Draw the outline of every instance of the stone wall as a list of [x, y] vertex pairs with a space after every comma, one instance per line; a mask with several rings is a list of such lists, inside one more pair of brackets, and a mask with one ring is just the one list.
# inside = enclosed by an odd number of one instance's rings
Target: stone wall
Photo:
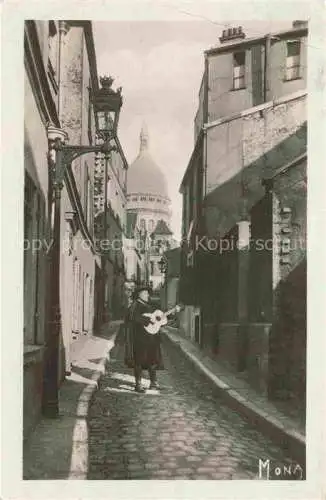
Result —
[[306, 241], [307, 223], [306, 218], [307, 210], [306, 175], [307, 159], [303, 159], [295, 165], [276, 177], [273, 183], [273, 197], [278, 202], [274, 204], [274, 225], [273, 230], [275, 245], [274, 251], [278, 257], [278, 268], [275, 273], [273, 287], [274, 306], [273, 317], [273, 327], [271, 339], [271, 394], [280, 397], [294, 397], [300, 404], [305, 401], [306, 355]]

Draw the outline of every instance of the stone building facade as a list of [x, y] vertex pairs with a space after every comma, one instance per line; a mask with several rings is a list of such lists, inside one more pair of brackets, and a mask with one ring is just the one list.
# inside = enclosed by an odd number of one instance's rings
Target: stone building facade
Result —
[[126, 305], [125, 283], [126, 277], [124, 246], [124, 240], [127, 228], [126, 213], [126, 184], [128, 164], [118, 138], [116, 139], [117, 151], [112, 151], [109, 155], [97, 154], [95, 162], [95, 208], [94, 212], [95, 222], [94, 228], [97, 245], [102, 257], [102, 265], [103, 273], [97, 284], [97, 288], [99, 296], [98, 303], [104, 307], [98, 313], [98, 323], [120, 318], [123, 316]]
[[195, 126], [194, 131], [196, 140], [204, 123], [213, 122], [227, 116], [233, 115], [242, 111], [305, 89], [307, 80], [307, 42], [308, 32], [307, 23], [303, 21], [295, 21], [290, 29], [257, 37], [247, 38], [241, 27], [224, 30], [221, 37], [219, 45], [205, 51], [205, 68], [199, 93], [199, 104], [195, 120]]
[[[279, 285], [276, 276], [285, 271], [281, 261], [277, 224], [271, 214], [275, 213], [276, 194], [271, 202], [263, 186], [266, 178], [279, 179], [279, 172], [291, 165], [291, 176], [301, 171], [298, 161], [307, 152], [306, 115], [306, 48], [307, 26], [297, 22], [290, 30], [247, 40], [239, 29], [224, 32], [221, 38], [221, 46], [205, 52], [205, 71], [201, 88], [199, 109], [195, 122], [195, 147], [181, 185], [183, 197], [183, 239], [180, 287], [181, 300], [187, 304], [181, 320], [185, 332], [205, 349], [236, 370], [247, 372], [250, 379], [262, 392], [277, 395], [271, 388], [282, 385], [285, 375], [285, 358], [289, 356], [291, 340], [287, 345], [287, 353], [281, 363], [281, 348], [277, 325], [287, 300], [291, 301], [291, 296], [277, 300]], [[301, 317], [301, 332], [296, 345], [297, 356], [302, 362], [300, 366], [292, 360], [292, 380], [299, 376], [303, 390], [302, 376], [305, 356], [305, 324]], [[293, 185], [285, 186], [283, 177], [282, 197], [295, 198]], [[300, 217], [305, 217], [306, 203], [305, 193], [301, 190]], [[304, 271], [300, 275], [301, 284], [300, 301], [304, 301]], [[276, 371], [281, 373], [283, 368], [283, 376], [274, 377]], [[257, 279], [257, 269], [261, 269], [259, 283]], [[299, 307], [293, 303], [292, 314]], [[260, 240], [259, 251], [254, 245]], [[291, 315], [286, 320], [291, 322]]]
[[[24, 141], [25, 162], [24, 235], [24, 436], [28, 435], [39, 417], [45, 396], [44, 372], [45, 360], [50, 358], [49, 337], [51, 329], [50, 321], [51, 291], [50, 272], [53, 237], [53, 186], [51, 174], [52, 160], [50, 156], [51, 146], [56, 131], [65, 131], [68, 135], [68, 145], [91, 145], [95, 143], [95, 117], [91, 96], [99, 88], [92, 27], [89, 21], [26, 21], [24, 27], [25, 96], [24, 121], [25, 132]], [[78, 157], [67, 170], [61, 192], [60, 235], [60, 267], [57, 271], [60, 279], [60, 310], [61, 322], [58, 359], [52, 361], [58, 364], [58, 384], [70, 373], [73, 347], [76, 341], [84, 335], [92, 335], [98, 316], [97, 311], [103, 309], [100, 296], [95, 293], [97, 279], [103, 279], [102, 262], [95, 245], [94, 220], [94, 153]]]
[[[62, 379], [70, 370], [71, 357], [70, 352], [73, 341], [84, 335], [93, 333], [94, 311], [95, 265], [101, 265], [94, 244], [94, 154], [90, 153], [75, 160], [72, 165], [72, 179], [64, 185], [62, 192], [61, 235], [62, 246], [60, 268], [60, 290], [62, 317], [62, 337], [60, 374]], [[61, 63], [59, 88], [60, 98], [59, 114], [60, 126], [68, 135], [70, 144], [95, 144], [95, 121], [91, 98], [91, 94], [98, 84], [93, 36], [90, 23], [71, 22], [67, 27], [60, 53]]]
[[[49, 120], [58, 124], [57, 103], [54, 99], [47, 73], [48, 51], [45, 23], [26, 22], [24, 26], [24, 40], [25, 44], [24, 59], [25, 70], [24, 75], [24, 96], [25, 100], [24, 117], [24, 167], [25, 171], [24, 216], [24, 327], [23, 390], [24, 396], [23, 403], [24, 437], [28, 434], [38, 418], [41, 411], [42, 399], [42, 385], [44, 348], [46, 341], [47, 299], [46, 301], [48, 268], [47, 263], [47, 256], [51, 243], [51, 230], [49, 216], [49, 186], [47, 162], [48, 142], [46, 124]], [[33, 249], [33, 242], [42, 242], [39, 248]]]

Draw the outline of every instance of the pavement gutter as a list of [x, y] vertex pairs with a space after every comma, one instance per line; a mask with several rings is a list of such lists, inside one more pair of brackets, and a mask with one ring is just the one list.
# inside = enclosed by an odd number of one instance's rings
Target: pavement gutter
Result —
[[172, 335], [166, 327], [164, 333], [170, 344], [181, 351], [182, 353], [200, 373], [205, 375], [209, 381], [213, 384], [221, 397], [228, 406], [242, 416], [252, 425], [257, 428], [281, 447], [300, 465], [305, 464], [306, 456], [306, 443], [305, 436], [297, 431], [288, 428], [278, 419], [274, 416], [271, 416], [259, 406], [248, 400], [214, 374], [202, 361], [198, 359], [194, 353], [189, 351], [182, 341], [182, 338], [177, 339], [178, 330], [173, 328], [176, 331]]

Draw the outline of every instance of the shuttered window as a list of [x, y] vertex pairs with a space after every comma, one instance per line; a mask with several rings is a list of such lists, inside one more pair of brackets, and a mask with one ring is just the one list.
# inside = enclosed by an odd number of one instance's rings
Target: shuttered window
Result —
[[294, 40], [292, 41], [288, 41], [287, 44], [286, 70], [286, 80], [291, 80], [295, 79], [300, 78], [300, 60], [301, 44], [300, 40]]

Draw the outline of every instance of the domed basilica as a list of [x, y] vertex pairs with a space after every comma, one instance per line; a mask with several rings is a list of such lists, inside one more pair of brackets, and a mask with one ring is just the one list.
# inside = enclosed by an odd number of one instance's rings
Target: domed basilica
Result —
[[146, 237], [142, 240], [146, 242], [146, 249], [148, 253], [148, 273], [149, 281], [154, 290], [159, 288], [163, 281], [163, 275], [158, 264], [161, 259], [164, 252], [171, 247], [172, 241], [172, 232], [170, 228], [171, 212], [171, 201], [168, 195], [168, 191], [166, 179], [163, 173], [150, 154], [149, 145], [149, 137], [146, 125], [144, 123], [140, 135], [140, 148], [138, 156], [130, 166], [128, 171], [127, 184], [127, 218], [134, 218], [134, 225], [138, 228], [140, 233]]

